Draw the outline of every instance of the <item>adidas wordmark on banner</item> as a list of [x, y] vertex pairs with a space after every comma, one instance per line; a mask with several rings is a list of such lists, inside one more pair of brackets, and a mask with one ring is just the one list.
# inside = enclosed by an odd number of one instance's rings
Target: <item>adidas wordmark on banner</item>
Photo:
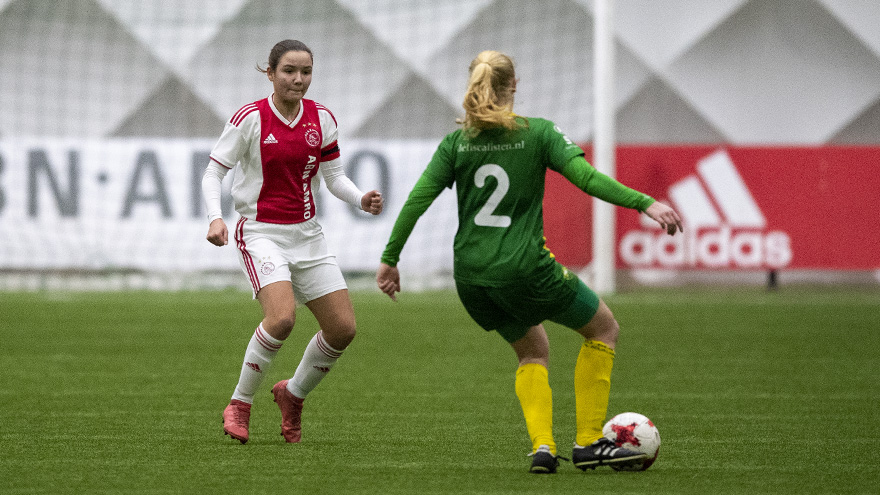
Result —
[[669, 200], [682, 217], [685, 227], [685, 235], [667, 236], [655, 223], [645, 216], [641, 216], [642, 229], [629, 231], [623, 236], [619, 245], [619, 254], [626, 264], [635, 267], [659, 266], [666, 268], [782, 268], [791, 263], [793, 256], [790, 237], [783, 231], [768, 231], [765, 217], [725, 149], [719, 150], [700, 160], [695, 173], [671, 185], [668, 190]]

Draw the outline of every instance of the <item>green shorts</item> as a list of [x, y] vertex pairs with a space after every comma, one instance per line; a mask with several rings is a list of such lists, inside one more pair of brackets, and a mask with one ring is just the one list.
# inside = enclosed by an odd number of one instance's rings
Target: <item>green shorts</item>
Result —
[[455, 280], [459, 297], [470, 316], [486, 331], [496, 331], [507, 341], [511, 343], [517, 341], [525, 335], [529, 328], [549, 320], [573, 329], [581, 328], [589, 322], [598, 310], [600, 298], [574, 274], [556, 262], [553, 269], [529, 280], [499, 287], [494, 287], [469, 284]]

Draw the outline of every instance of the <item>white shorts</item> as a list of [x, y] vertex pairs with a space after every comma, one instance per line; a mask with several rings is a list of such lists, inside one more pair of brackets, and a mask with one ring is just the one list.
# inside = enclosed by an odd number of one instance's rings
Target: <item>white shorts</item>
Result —
[[261, 288], [269, 284], [280, 281], [288, 281], [292, 283], [295, 299], [300, 303], [305, 303], [327, 294], [348, 288], [333, 254], [329, 253], [321, 227], [315, 218], [296, 224], [275, 224], [256, 221], [242, 217], [237, 223], [234, 236], [241, 266], [251, 283], [253, 289], [254, 299]]

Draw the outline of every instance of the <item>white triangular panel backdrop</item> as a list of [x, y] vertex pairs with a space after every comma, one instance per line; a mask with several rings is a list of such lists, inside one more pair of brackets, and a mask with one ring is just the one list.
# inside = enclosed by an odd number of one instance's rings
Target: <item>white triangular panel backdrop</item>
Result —
[[[482, 49], [500, 49], [516, 59], [520, 80], [516, 109], [520, 114], [548, 117], [579, 142], [588, 142], [592, 135], [592, 0], [583, 0], [215, 0], [0, 0], [0, 138], [23, 136], [82, 138], [141, 135], [145, 137], [217, 137], [224, 123], [241, 105], [270, 94], [272, 86], [254, 65], [265, 65], [271, 45], [284, 38], [301, 39], [315, 51], [315, 76], [309, 96], [331, 108], [339, 121], [341, 138], [437, 139], [455, 128], [469, 62]], [[622, 143], [704, 143], [814, 145], [833, 143], [878, 144], [880, 91], [880, 2], [857, 0], [618, 0], [615, 4], [617, 133]]]

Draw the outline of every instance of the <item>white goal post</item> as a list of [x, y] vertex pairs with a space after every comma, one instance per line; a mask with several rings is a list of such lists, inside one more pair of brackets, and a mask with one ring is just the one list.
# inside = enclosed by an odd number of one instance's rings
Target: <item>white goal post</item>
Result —
[[[594, 0], [594, 54], [593, 58], [594, 78], [594, 106], [593, 163], [596, 169], [612, 178], [616, 176], [615, 165], [615, 118], [614, 81], [613, 0]], [[615, 237], [616, 217], [613, 205], [594, 198], [592, 230], [593, 235], [592, 288], [600, 294], [614, 293], [616, 288]]]

